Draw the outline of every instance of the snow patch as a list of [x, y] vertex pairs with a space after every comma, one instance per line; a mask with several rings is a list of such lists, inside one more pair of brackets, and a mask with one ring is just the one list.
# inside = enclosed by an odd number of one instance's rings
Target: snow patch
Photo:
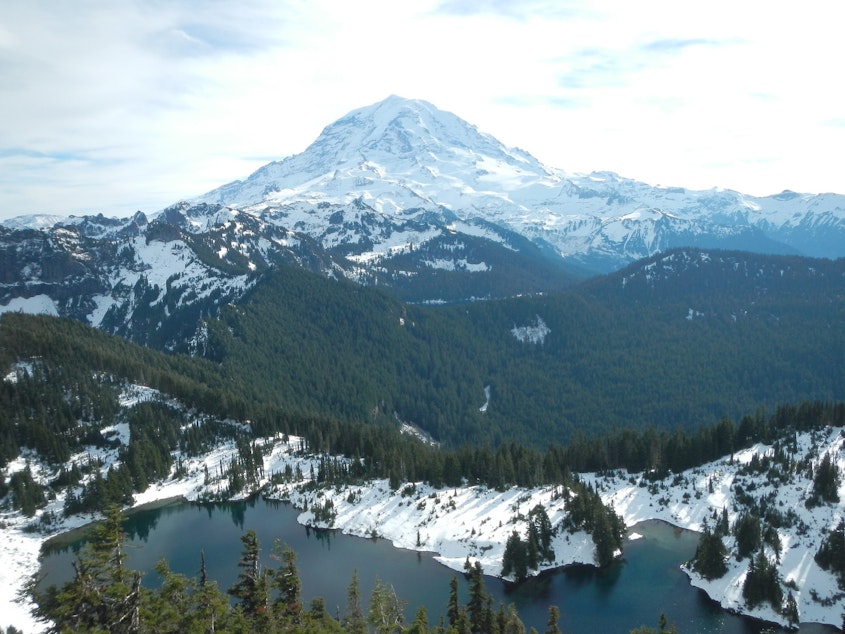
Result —
[[6, 305], [0, 305], [0, 314], [11, 312], [18, 312], [28, 314], [44, 314], [58, 317], [59, 313], [54, 301], [47, 294], [39, 294], [29, 298], [17, 297], [13, 298]]
[[518, 327], [514, 326], [510, 331], [515, 338], [522, 343], [543, 344], [546, 337], [551, 331], [542, 318], [538, 314], [533, 325], [523, 326]]

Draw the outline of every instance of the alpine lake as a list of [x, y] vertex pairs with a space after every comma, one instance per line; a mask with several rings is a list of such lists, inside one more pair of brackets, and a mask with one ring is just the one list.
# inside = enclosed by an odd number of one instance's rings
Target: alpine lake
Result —
[[[200, 569], [200, 552], [204, 552], [208, 574], [224, 591], [235, 582], [242, 545], [240, 538], [250, 528], [258, 534], [265, 566], [279, 565], [269, 558], [276, 538], [296, 551], [304, 605], [319, 595], [333, 616], [343, 615], [352, 574], [357, 571], [364, 610], [377, 578], [393, 586], [398, 596], [407, 602], [405, 622], [410, 623], [420, 606], [425, 605], [430, 626], [445, 618], [451, 577], [457, 576], [461, 603], [468, 600], [468, 581], [460, 574], [434, 561], [434, 554], [394, 548], [388, 540], [347, 536], [338, 531], [309, 529], [297, 523], [298, 510], [287, 504], [258, 498], [245, 502], [205, 505], [177, 502], [130, 511], [124, 525], [128, 535], [127, 566], [145, 572], [144, 583], [154, 588], [160, 580], [152, 568], [164, 557], [173, 571], [195, 577]], [[559, 629], [568, 634], [603, 632], [625, 633], [644, 624], [655, 629], [661, 612], [683, 633], [738, 633], [784, 632], [770, 624], [728, 613], [702, 591], [693, 587], [678, 566], [693, 555], [699, 536], [654, 520], [628, 529], [642, 537], [626, 541], [623, 558], [602, 570], [589, 566], [575, 566], [545, 572], [516, 586], [487, 575], [484, 585], [496, 604], [514, 604], [527, 629], [545, 630], [550, 604], [560, 607]], [[84, 528], [51, 539], [42, 550], [42, 583], [59, 585], [72, 577], [72, 562], [86, 542]], [[800, 628], [801, 634], [832, 633], [836, 629], [811, 623]]]

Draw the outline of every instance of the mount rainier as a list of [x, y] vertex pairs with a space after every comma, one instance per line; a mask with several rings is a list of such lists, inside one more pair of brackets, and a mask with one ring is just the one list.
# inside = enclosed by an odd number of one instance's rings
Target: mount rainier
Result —
[[[614, 270], [632, 261], [677, 246], [717, 247], [773, 254], [800, 254], [816, 257], [839, 257], [845, 254], [845, 197], [833, 194], [809, 195], [788, 192], [761, 198], [726, 190], [692, 191], [677, 187], [654, 187], [607, 172], [576, 176], [544, 165], [522, 150], [510, 149], [454, 115], [439, 110], [427, 102], [391, 97], [377, 104], [354, 111], [328, 127], [304, 153], [264, 166], [245, 180], [230, 183], [199, 197], [196, 201], [232, 206], [288, 222], [291, 228], [301, 227], [316, 237], [326, 231], [327, 215], [317, 209], [344, 210], [356, 201], [383, 219], [417, 219], [431, 212], [453, 222], [457, 230], [469, 231], [463, 223], [490, 222], [526, 237], [553, 254], [599, 272]], [[376, 245], [366, 255], [384, 254]], [[355, 237], [337, 235], [338, 244]]]
[[[577, 175], [546, 166], [522, 150], [508, 148], [465, 121], [426, 102], [395, 97], [354, 111], [327, 127], [304, 152], [263, 166], [243, 181], [236, 181], [147, 217], [142, 211], [130, 218], [33, 216], [13, 218], [0, 225], [0, 309], [67, 315], [140, 342], [170, 347], [190, 336], [199, 317], [241, 297], [263, 270], [284, 263], [386, 289], [404, 301], [449, 302], [561, 290], [585, 277], [618, 269], [634, 261], [674, 247], [701, 247], [831, 258], [845, 256], [845, 195], [788, 193], [760, 198], [725, 190], [696, 191], [651, 186], [607, 172]], [[169, 335], [154, 335], [166, 321]]]

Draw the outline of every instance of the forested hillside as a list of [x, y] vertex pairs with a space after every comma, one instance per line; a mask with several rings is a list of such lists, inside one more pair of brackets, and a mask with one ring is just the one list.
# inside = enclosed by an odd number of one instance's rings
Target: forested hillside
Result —
[[219, 319], [209, 321], [196, 349], [257, 399], [304, 411], [363, 421], [398, 418], [417, 425], [439, 441], [453, 445], [487, 443], [495, 446], [505, 438], [529, 445], [571, 441], [576, 435], [595, 436], [614, 429], [689, 428], [786, 402], [845, 399], [845, 310], [843, 262], [684, 250], [670, 253], [558, 294], [439, 307], [408, 306], [379, 291], [286, 268], [267, 272], [240, 305], [225, 307]]

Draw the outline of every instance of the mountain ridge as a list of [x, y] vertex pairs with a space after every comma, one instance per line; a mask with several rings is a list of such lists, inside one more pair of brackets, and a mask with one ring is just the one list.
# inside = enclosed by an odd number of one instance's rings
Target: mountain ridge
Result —
[[[788, 191], [759, 198], [720, 188], [698, 191], [677, 187], [655, 187], [610, 172], [570, 173], [545, 165], [523, 150], [508, 147], [457, 116], [427, 102], [394, 96], [355, 110], [327, 126], [305, 151], [264, 165], [244, 179], [231, 182], [151, 216], [152, 221], [176, 207], [193, 209], [184, 230], [201, 233], [220, 221], [221, 210], [237, 210], [311, 239], [337, 256], [351, 259], [370, 272], [391, 259], [394, 249], [403, 245], [421, 245], [460, 229], [454, 222], [472, 223], [479, 220], [532, 240], [550, 260], [598, 273], [606, 273], [664, 250], [687, 246], [833, 258], [845, 256], [845, 196], [838, 194], [804, 194]], [[5, 221], [9, 228], [45, 228], [52, 220], [43, 216]], [[85, 219], [69, 218], [59, 224], [86, 224]]]
[[326, 127], [317, 140], [302, 153], [262, 167], [243, 181], [233, 181], [194, 200], [269, 210], [296, 202], [346, 204], [359, 198], [378, 211], [395, 214], [415, 213], [421, 205], [430, 212], [445, 208], [464, 220], [478, 216], [554, 247], [560, 256], [594, 264], [602, 273], [673, 246], [698, 246], [734, 248], [744, 244], [748, 250], [766, 253], [791, 253], [822, 257], [842, 257], [845, 253], [841, 239], [845, 234], [845, 196], [834, 194], [803, 194], [787, 191], [760, 198], [717, 188], [697, 192], [680, 187], [654, 187], [608, 172], [572, 174], [544, 165], [522, 150], [510, 149], [453, 114], [440, 111], [427, 102], [394, 97], [355, 111]]

